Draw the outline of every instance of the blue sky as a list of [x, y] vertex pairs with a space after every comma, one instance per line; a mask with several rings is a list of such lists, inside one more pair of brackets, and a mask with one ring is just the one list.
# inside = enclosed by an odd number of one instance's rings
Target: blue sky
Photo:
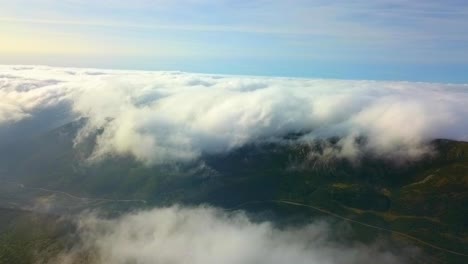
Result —
[[460, 0], [438, 1], [369, 0], [347, 1], [287, 1], [265, 0], [254, 1], [208, 0], [136, 0], [130, 1], [108, 0], [0, 0], [0, 64], [41, 64], [67, 66], [161, 70], [177, 70], [216, 73], [359, 79], [384, 79], [453, 82], [468, 82], [468, 2]]

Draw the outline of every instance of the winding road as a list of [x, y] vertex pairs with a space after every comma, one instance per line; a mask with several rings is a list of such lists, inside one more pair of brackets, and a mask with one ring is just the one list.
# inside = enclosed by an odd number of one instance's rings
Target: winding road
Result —
[[418, 238], [405, 233], [373, 225], [356, 220], [339, 215], [318, 207], [307, 204], [300, 203], [292, 201], [284, 200], [269, 200], [265, 201], [251, 201], [240, 204], [227, 210], [228, 211], [232, 211], [242, 207], [247, 204], [270, 203], [275, 203], [296, 206], [304, 207], [309, 208], [342, 220], [350, 222], [381, 231], [391, 232], [392, 233], [406, 238], [419, 243], [428, 247], [459, 256], [468, 257], [468, 254], [463, 253], [443, 248], [438, 246], [422, 240]]
[[[314, 206], [297, 202], [285, 200], [270, 200], [266, 201], [252, 201], [246, 202], [229, 209], [225, 209], [228, 211], [231, 211], [241, 207], [248, 204], [261, 203], [267, 203], [271, 202], [275, 203], [302, 207], [309, 208], [330, 216], [346, 221], [361, 225], [370, 228], [381, 231], [391, 232], [392, 233], [411, 240], [419, 243], [428, 247], [459, 256], [468, 257], [468, 254], [463, 253], [440, 247], [405, 233], [381, 227], [362, 222], [336, 214], [324, 209]], [[148, 202], [145, 200], [133, 199], [114, 199], [98, 198], [82, 197], [71, 194], [63, 191], [55, 190], [48, 189], [39, 187], [28, 187], [23, 184], [19, 183], [15, 183], [21, 188], [25, 189], [36, 190], [58, 194], [64, 195], [74, 199], [78, 199], [82, 201], [110, 202], [124, 202], [126, 203], [131, 202], [142, 203], [146, 204]]]
[[401, 236], [417, 242], [429, 247], [449, 253], [461, 256], [468, 257], [468, 254], [466, 254], [443, 248], [425, 241], [419, 239], [413, 236], [400, 232], [385, 228], [369, 224], [352, 219], [345, 217], [311, 205], [294, 202], [290, 201], [282, 200], [272, 200], [272, 202], [280, 203], [289, 205], [305, 207], [313, 209], [325, 214], [330, 215], [336, 218], [351, 222], [364, 226], [378, 230], [390, 232]]

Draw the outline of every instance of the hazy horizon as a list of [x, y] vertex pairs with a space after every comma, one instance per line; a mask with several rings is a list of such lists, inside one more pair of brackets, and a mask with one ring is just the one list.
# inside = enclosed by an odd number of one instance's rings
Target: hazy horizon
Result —
[[468, 36], [468, 4], [460, 0], [443, 1], [397, 1], [383, 0], [335, 1], [331, 3], [321, 0], [288, 2], [276, 0], [246, 1], [229, 1], [190, 0], [162, 1], [137, 0], [130, 3], [114, 0], [101, 1], [79, 0], [54, 1], [50, 0], [20, 0], [12, 2], [0, 2], [0, 64], [40, 64], [52, 66], [70, 66], [118, 69], [157, 70], [178, 70], [191, 72], [254, 75], [352, 79], [400, 80], [414, 81], [468, 83], [468, 49], [465, 44]]

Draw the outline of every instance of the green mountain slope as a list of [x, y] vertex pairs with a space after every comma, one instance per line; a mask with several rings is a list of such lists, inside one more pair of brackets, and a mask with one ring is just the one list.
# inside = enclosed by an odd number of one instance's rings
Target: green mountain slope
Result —
[[[163, 166], [147, 167], [128, 157], [113, 157], [96, 164], [87, 164], [84, 159], [92, 151], [93, 137], [85, 144], [73, 147], [73, 139], [81, 123], [71, 123], [31, 141], [5, 146], [0, 153], [2, 163], [0, 167], [1, 180], [11, 184], [0, 189], [4, 207], [21, 207], [27, 201], [34, 200], [29, 205], [45, 200], [63, 205], [53, 212], [68, 213], [86, 208], [99, 208], [113, 212], [175, 203], [194, 204], [206, 203], [230, 209], [245, 209], [251, 212], [269, 211], [263, 216], [280, 224], [288, 224], [307, 221], [318, 216], [340, 221], [346, 218], [356, 232], [356, 240], [372, 240], [383, 235], [395, 240], [420, 246], [438, 263], [464, 263], [468, 258], [447, 251], [468, 254], [468, 143], [445, 140], [436, 140], [431, 143], [436, 154], [427, 156], [418, 161], [399, 163], [370, 156], [363, 157], [359, 163], [338, 159], [324, 161], [309, 158], [307, 152], [316, 151], [315, 147], [293, 144], [262, 144], [245, 146], [226, 154], [204, 156], [201, 160], [183, 164], [170, 164]], [[146, 204], [138, 203], [99, 202], [71, 197], [59, 192], [65, 192], [75, 196], [99, 199], [134, 199], [145, 200]], [[321, 210], [296, 205], [276, 202], [280, 200], [312, 206]], [[14, 235], [6, 238], [29, 240], [29, 238]], [[382, 228], [381, 230], [364, 225]]]

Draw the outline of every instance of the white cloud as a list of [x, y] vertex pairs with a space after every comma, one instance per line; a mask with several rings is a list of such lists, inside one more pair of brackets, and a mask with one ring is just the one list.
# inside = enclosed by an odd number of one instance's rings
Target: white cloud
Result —
[[[76, 139], [78, 143], [86, 134], [100, 128], [105, 129], [98, 139], [93, 158], [97, 159], [110, 154], [130, 154], [145, 163], [152, 164], [176, 160], [187, 160], [199, 157], [203, 153], [215, 153], [224, 152], [249, 143], [280, 138], [290, 132], [309, 132], [302, 140], [307, 141], [334, 136], [342, 136], [340, 156], [354, 157], [363, 151], [370, 151], [383, 156], [417, 157], [428, 151], [427, 141], [438, 138], [468, 140], [468, 85], [459, 85], [401, 82], [300, 79], [256, 77], [220, 76], [173, 72], [110, 71], [104, 70], [40, 67], [21, 68], [1, 65], [0, 90], [0, 127], [25, 118], [34, 118], [35, 112], [68, 102], [76, 115], [89, 118], [88, 124]], [[354, 140], [362, 136], [368, 137], [365, 146], [356, 147]]]
[[[392, 252], [387, 243], [377, 242], [371, 245], [356, 243], [344, 242], [344, 234], [350, 228], [341, 228], [333, 231], [327, 223], [322, 221], [312, 223], [301, 227], [277, 228], [269, 222], [253, 222], [242, 213], [227, 213], [219, 209], [207, 207], [185, 208], [174, 206], [127, 214], [115, 219], [100, 218], [95, 215], [85, 215], [79, 219], [79, 230], [81, 244], [62, 254], [57, 259], [57, 263], [71, 263], [78, 258], [84, 256], [83, 252], [92, 252], [90, 261], [97, 263], [137, 263], [141, 264], [152, 263], [188, 263], [197, 264], [224, 263], [228, 264], [269, 263], [314, 263], [327, 264], [378, 263], [386, 264], [407, 262], [409, 257], [415, 257], [419, 254], [414, 248], [398, 249], [398, 253]], [[341, 237], [336, 237], [339, 232]]]

